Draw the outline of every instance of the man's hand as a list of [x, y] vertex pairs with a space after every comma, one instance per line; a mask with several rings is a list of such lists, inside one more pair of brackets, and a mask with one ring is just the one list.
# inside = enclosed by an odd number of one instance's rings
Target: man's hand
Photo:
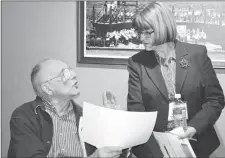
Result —
[[186, 131], [183, 133], [179, 134], [179, 137], [177, 138], [181, 139], [188, 138], [192, 138], [196, 133], [197, 132], [195, 128], [193, 127], [188, 126]]
[[99, 157], [97, 158], [104, 157], [102, 158], [107, 157], [114, 158], [118, 158], [122, 152], [122, 148], [118, 147], [103, 147], [98, 149], [89, 157]]
[[107, 108], [115, 109], [119, 110], [123, 110], [123, 108], [121, 106], [117, 105], [116, 97], [114, 95], [111, 91], [107, 91], [103, 92], [103, 97], [102, 95], [103, 102], [103, 106]]

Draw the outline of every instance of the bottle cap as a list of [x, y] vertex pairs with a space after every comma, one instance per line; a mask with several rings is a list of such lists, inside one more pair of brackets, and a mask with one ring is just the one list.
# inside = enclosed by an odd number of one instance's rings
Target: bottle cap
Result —
[[175, 98], [179, 99], [180, 97], [181, 99], [181, 94], [175, 94]]

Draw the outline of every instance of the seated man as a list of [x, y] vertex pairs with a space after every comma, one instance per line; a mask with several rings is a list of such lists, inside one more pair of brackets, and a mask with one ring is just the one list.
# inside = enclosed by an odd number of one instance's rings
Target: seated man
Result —
[[[31, 76], [31, 81], [35, 92], [37, 96], [35, 100], [24, 104], [17, 108], [13, 113], [11, 117], [10, 124], [11, 138], [8, 153], [8, 157], [83, 157], [83, 152], [78, 132], [78, 127], [79, 119], [82, 114], [82, 108], [72, 100], [75, 97], [79, 94], [78, 84], [75, 72], [66, 64], [58, 60], [49, 59], [41, 62], [32, 69]], [[121, 156], [126, 157], [127, 153], [121, 155], [122, 151], [120, 147], [105, 147], [97, 149], [95, 147], [85, 143], [85, 149], [88, 157], [117, 157]]]

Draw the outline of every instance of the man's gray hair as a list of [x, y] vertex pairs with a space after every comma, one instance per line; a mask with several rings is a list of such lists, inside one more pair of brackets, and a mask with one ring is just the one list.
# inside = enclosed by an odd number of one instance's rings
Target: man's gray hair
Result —
[[31, 72], [31, 81], [33, 88], [34, 91], [37, 96], [41, 96], [42, 93], [41, 90], [40, 86], [36, 79], [37, 76], [41, 69], [42, 63], [48, 60], [51, 60], [49, 59], [45, 59], [39, 62], [39, 63], [34, 66]]

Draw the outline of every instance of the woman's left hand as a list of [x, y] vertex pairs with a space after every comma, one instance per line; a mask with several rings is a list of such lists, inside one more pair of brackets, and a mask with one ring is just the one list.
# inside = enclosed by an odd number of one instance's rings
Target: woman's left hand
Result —
[[181, 139], [188, 138], [192, 138], [196, 133], [197, 132], [195, 128], [193, 127], [188, 126], [186, 131], [184, 133], [180, 134], [178, 138]]

